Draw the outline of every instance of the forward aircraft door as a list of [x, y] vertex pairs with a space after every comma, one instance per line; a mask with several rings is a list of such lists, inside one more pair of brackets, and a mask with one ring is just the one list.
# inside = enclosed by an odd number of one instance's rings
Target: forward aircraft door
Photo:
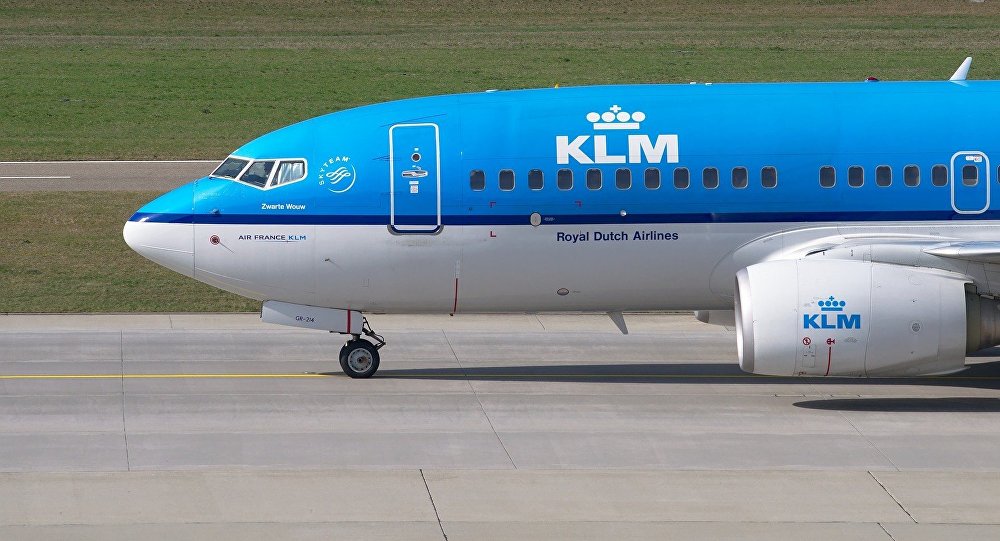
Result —
[[963, 151], [955, 153], [951, 160], [951, 186], [952, 206], [955, 211], [961, 214], [977, 214], [983, 212], [989, 207], [990, 197], [990, 166], [988, 158], [985, 153], [978, 151]]
[[435, 233], [441, 229], [441, 215], [439, 126], [432, 123], [394, 124], [389, 130], [390, 192], [390, 227], [397, 233]]

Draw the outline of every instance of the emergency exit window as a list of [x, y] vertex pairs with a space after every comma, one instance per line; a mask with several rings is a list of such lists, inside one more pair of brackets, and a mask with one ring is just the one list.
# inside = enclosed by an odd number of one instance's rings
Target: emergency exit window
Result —
[[962, 181], [964, 186], [972, 187], [978, 185], [979, 170], [977, 166], [973, 165], [965, 165], [962, 169]]

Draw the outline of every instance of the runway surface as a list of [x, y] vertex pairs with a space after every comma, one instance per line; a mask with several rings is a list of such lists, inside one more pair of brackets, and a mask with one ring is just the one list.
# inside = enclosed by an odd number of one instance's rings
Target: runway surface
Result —
[[511, 539], [661, 539], [667, 537], [727, 539], [979, 539], [1000, 537], [1000, 367], [985, 355], [967, 373], [941, 378], [868, 381], [764, 378], [742, 374], [735, 364], [734, 333], [680, 316], [628, 315], [631, 334], [622, 337], [606, 316], [374, 316], [372, 322], [389, 339], [378, 376], [368, 381], [342, 377], [334, 360], [342, 339], [325, 333], [264, 325], [253, 315], [0, 315], [0, 538], [151, 539], [194, 538]]
[[57, 191], [167, 191], [210, 173], [222, 160], [175, 160], [171, 161], [53, 161], [31, 162], [0, 162], [0, 192]]

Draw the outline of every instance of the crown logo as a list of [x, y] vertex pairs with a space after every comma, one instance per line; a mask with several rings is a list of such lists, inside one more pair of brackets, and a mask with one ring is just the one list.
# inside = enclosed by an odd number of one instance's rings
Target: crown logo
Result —
[[638, 111], [631, 113], [623, 111], [621, 107], [615, 104], [610, 107], [609, 110], [601, 114], [595, 112], [591, 112], [586, 115], [586, 119], [593, 124], [594, 130], [624, 130], [639, 129], [641, 123], [646, 117], [645, 113]]
[[818, 302], [821, 311], [828, 312], [838, 312], [843, 311], [846, 301], [837, 301], [833, 296], [829, 296], [828, 300]]

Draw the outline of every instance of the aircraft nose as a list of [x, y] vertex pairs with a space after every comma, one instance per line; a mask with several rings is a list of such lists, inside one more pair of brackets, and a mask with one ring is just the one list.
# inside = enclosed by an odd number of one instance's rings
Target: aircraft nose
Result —
[[130, 221], [125, 224], [123, 235], [125, 242], [135, 251], [144, 257], [158, 264], [189, 277], [194, 276], [193, 224], [167, 224]]
[[158, 264], [189, 277], [194, 276], [194, 231], [192, 211], [193, 197], [193, 183], [169, 192], [140, 208], [126, 223], [123, 229], [123, 236], [127, 245], [142, 256]]

